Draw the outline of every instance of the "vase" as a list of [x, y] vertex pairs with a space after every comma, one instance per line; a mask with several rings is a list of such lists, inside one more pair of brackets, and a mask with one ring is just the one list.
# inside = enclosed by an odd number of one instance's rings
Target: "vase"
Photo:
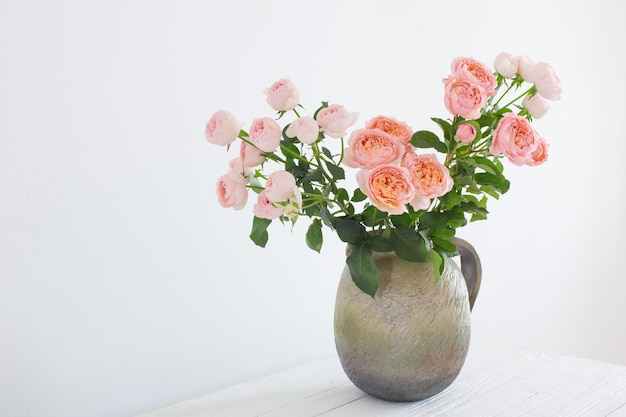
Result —
[[348, 267], [344, 268], [337, 291], [334, 322], [335, 342], [338, 355], [345, 373], [355, 386], [373, 396], [390, 401], [417, 401], [436, 395], [449, 386], [459, 374], [468, 352], [471, 332], [470, 314], [480, 286], [481, 272], [480, 260], [473, 247], [467, 242], [458, 238], [453, 238], [460, 255], [460, 268], [453, 259], [447, 258], [440, 279], [436, 282], [433, 268], [430, 263], [419, 263], [402, 260], [393, 252], [373, 254], [378, 273], [379, 286], [374, 298], [363, 292], [353, 283]]

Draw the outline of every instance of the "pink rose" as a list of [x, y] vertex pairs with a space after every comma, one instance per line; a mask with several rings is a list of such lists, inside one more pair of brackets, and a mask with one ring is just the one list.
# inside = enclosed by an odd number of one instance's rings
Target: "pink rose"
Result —
[[458, 127], [455, 136], [456, 139], [460, 141], [465, 143], [469, 143], [475, 139], [476, 135], [476, 129], [472, 124], [468, 123], [464, 123]]
[[534, 130], [530, 124], [525, 118], [509, 112], [505, 114], [498, 124], [493, 134], [493, 141], [490, 147], [490, 152], [495, 155], [499, 155], [504, 154], [514, 165], [523, 165], [530, 157], [537, 147], [537, 137]]
[[537, 148], [531, 153], [529, 158], [525, 162], [526, 165], [533, 166], [539, 165], [547, 161], [548, 155], [548, 149], [549, 145], [543, 137], [541, 137], [535, 132], [538, 137]]
[[240, 151], [240, 158], [244, 166], [249, 167], [254, 167], [258, 166], [264, 162], [266, 158], [265, 154], [259, 149], [247, 142], [241, 140]]
[[244, 180], [241, 174], [231, 170], [226, 174], [221, 176], [217, 181], [216, 192], [219, 204], [226, 209], [231, 207], [236, 210], [241, 210], [246, 204], [248, 196], [248, 192], [246, 184], [248, 180]]
[[268, 117], [254, 119], [250, 128], [249, 140], [259, 149], [264, 152], [269, 153], [273, 152], [279, 146], [282, 135], [281, 129], [277, 122], [273, 119]]
[[241, 158], [237, 157], [238, 158], [231, 159], [228, 164], [229, 168], [229, 173], [232, 172], [238, 175], [233, 178], [242, 182], [246, 185], [249, 181], [249, 175], [250, 171], [249, 167], [245, 166]]
[[352, 133], [348, 142], [348, 146], [345, 150], [343, 163], [348, 166], [354, 168], [365, 168], [369, 169], [384, 164], [398, 164], [405, 150], [406, 146], [398, 139], [379, 129], [360, 129]]
[[506, 78], [513, 78], [517, 75], [518, 69], [518, 58], [506, 52], [502, 52], [495, 57], [494, 64], [494, 69], [501, 75]]
[[264, 91], [267, 96], [267, 103], [274, 109], [278, 111], [288, 111], [294, 109], [299, 103], [300, 96], [299, 92], [293, 83], [287, 79], [282, 79], [272, 84], [273, 85]]
[[290, 173], [281, 169], [271, 174], [268, 178], [265, 189], [267, 197], [271, 202], [283, 202], [288, 200], [293, 194], [294, 187], [296, 187], [296, 181], [294, 176]]
[[259, 194], [257, 198], [257, 203], [253, 207], [253, 212], [255, 216], [259, 218], [270, 219], [274, 219], [280, 217], [283, 213], [283, 207], [279, 206], [274, 206], [272, 201], [268, 198], [267, 194], [267, 190], [262, 190]]
[[234, 141], [238, 136], [240, 132], [240, 125], [237, 119], [233, 115], [228, 112], [223, 110], [219, 110], [211, 116], [205, 127], [205, 136], [208, 142], [222, 146], [228, 145]]
[[368, 196], [372, 204], [380, 210], [392, 214], [402, 214], [405, 210], [405, 205], [411, 203], [415, 198], [415, 190], [411, 182], [411, 176], [406, 168], [396, 165], [385, 164], [377, 167], [370, 171], [362, 170], [357, 173], [357, 181], [360, 188], [363, 193]]
[[404, 145], [408, 145], [413, 133], [412, 128], [404, 122], [399, 121], [391, 117], [378, 115], [367, 122], [365, 127], [369, 129], [379, 129], [399, 139]]
[[356, 120], [358, 116], [358, 113], [350, 113], [344, 106], [333, 104], [320, 110], [317, 114], [317, 122], [324, 132], [327, 135], [334, 138], [341, 138], [345, 136], [347, 130]]
[[417, 195], [427, 198], [433, 198], [442, 196], [451, 190], [453, 185], [453, 181], [450, 175], [448, 168], [439, 162], [434, 154], [430, 154], [418, 155], [414, 153], [408, 153], [403, 157], [402, 166], [406, 167], [411, 175], [412, 181]]
[[534, 66], [532, 73], [532, 79], [540, 95], [549, 100], [559, 100], [561, 97], [561, 85], [560, 80], [552, 66], [549, 64], [544, 62], [540, 62]]
[[471, 57], [457, 57], [452, 62], [452, 71], [453, 77], [459, 80], [463, 80], [479, 86], [482, 88], [487, 96], [492, 96], [496, 94], [495, 85], [496, 87], [496, 79], [489, 68], [487, 66]]
[[526, 56], [522, 55], [517, 57], [518, 63], [518, 72], [523, 79], [527, 82], [533, 83], [533, 70], [536, 64], [533, 60]]
[[310, 144], [314, 143], [318, 139], [319, 133], [319, 126], [316, 120], [312, 118], [308, 117], [300, 117], [293, 121], [288, 127], [286, 131], [286, 135], [291, 138], [296, 137], [301, 143]]
[[480, 111], [486, 103], [486, 96], [483, 89], [479, 86], [466, 81], [460, 80], [453, 78], [447, 78], [445, 86], [444, 103], [449, 112], [454, 115], [458, 115], [466, 119], [477, 119], [481, 116]]
[[526, 95], [522, 101], [522, 105], [528, 112], [532, 117], [538, 119], [544, 116], [550, 108], [548, 102], [541, 95], [537, 93], [532, 96]]

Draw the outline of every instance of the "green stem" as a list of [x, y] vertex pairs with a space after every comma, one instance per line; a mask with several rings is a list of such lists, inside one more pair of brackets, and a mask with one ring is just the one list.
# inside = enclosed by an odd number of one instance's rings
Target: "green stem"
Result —
[[303, 203], [302, 210], [312, 207], [320, 205], [325, 202], [338, 206], [340, 209], [330, 214], [334, 216], [342, 213], [347, 215], [348, 213], [347, 206], [341, 204], [338, 200], [326, 197], [322, 195], [317, 194], [313, 194], [303, 193]]
[[[294, 153], [290, 150], [287, 148], [281, 143], [280, 147], [283, 152], [289, 154], [290, 157], [294, 158], [311, 165], [315, 167], [318, 167], [318, 165], [307, 159], [298, 154]], [[285, 161], [282, 162], [285, 163]]]
[[514, 86], [514, 83], [511, 83], [505, 91], [492, 106], [492, 108], [496, 108], [500, 102], [511, 90]]
[[445, 160], [444, 165], [449, 168], [450, 164], [454, 161], [456, 153], [458, 149], [460, 144], [457, 142], [452, 150], [448, 152], [448, 153]]
[[313, 151], [314, 157], [317, 162], [317, 167], [320, 168], [321, 172], [324, 177], [328, 182], [328, 183], [333, 185], [333, 190], [335, 189], [334, 184], [337, 181], [327, 172], [322, 163], [321, 152], [317, 143], [312, 143], [311, 147]]
[[518, 96], [514, 99], [512, 100], [504, 106], [501, 108], [507, 108], [526, 95], [533, 91], [534, 87], [535, 89], [534, 85], [531, 87], [523, 93]]

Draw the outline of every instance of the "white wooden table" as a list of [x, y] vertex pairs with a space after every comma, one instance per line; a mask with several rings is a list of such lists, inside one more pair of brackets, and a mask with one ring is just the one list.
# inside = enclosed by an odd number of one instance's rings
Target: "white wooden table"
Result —
[[136, 417], [309, 417], [318, 416], [331, 417], [460, 416], [466, 417], [507, 416], [551, 417], [562, 416], [592, 417], [597, 416], [626, 417], [626, 366], [545, 353], [523, 348], [488, 342], [472, 342], [466, 363], [460, 374], [450, 387], [434, 397], [420, 402], [406, 403], [387, 402], [368, 396], [352, 385], [345, 375], [336, 356], [302, 365], [147, 413]]

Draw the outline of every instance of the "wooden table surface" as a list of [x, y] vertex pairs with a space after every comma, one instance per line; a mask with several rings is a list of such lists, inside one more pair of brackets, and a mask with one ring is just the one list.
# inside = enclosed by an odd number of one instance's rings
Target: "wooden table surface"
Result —
[[408, 403], [396, 403], [379, 400], [360, 391], [346, 377], [336, 356], [314, 361], [144, 414], [138, 417], [323, 417], [461, 416], [466, 417], [506, 416], [550, 417], [563, 416], [592, 417], [597, 416], [626, 417], [626, 366], [541, 352], [530, 349], [489, 342], [472, 342], [466, 362], [458, 378], [442, 393], [423, 401]]

